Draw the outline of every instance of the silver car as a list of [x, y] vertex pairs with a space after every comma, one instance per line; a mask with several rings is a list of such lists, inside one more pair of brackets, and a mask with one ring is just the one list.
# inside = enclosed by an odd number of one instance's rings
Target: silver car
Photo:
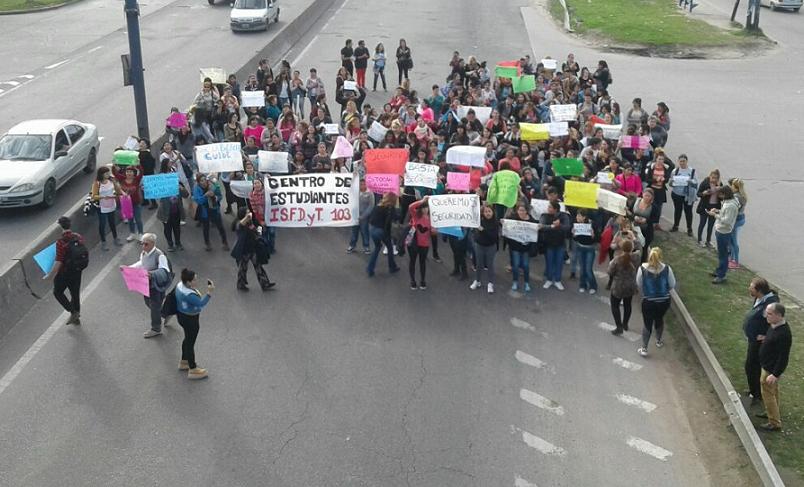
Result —
[[100, 141], [95, 125], [71, 120], [31, 120], [17, 124], [0, 138], [0, 207], [19, 207], [40, 204], [47, 208], [54, 204], [56, 191], [79, 172], [90, 173], [95, 170]]

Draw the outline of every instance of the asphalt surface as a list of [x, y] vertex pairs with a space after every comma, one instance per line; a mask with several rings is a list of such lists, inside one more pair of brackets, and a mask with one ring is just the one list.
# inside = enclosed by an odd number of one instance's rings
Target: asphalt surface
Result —
[[[200, 230], [190, 223], [182, 229], [185, 252], [170, 255], [176, 270], [188, 265], [218, 285], [211, 304], [204, 313], [196, 352], [199, 363], [210, 370], [210, 379], [191, 383], [177, 369], [182, 331], [174, 326], [158, 339], [142, 340], [148, 318], [141, 298], [126, 291], [116, 266], [136, 261], [138, 251], [131, 243], [116, 252], [92, 251], [80, 328], [63, 326], [57, 305], [45, 299], [0, 344], [0, 485], [162, 485], [461, 486], [700, 485], [719, 485], [726, 472], [707, 468], [712, 449], [702, 447], [699, 411], [692, 411], [685, 396], [699, 387], [664, 348], [645, 360], [636, 354], [638, 334], [615, 339], [608, 332], [609, 308], [604, 295], [581, 295], [569, 280], [565, 292], [541, 290], [542, 259], [532, 261], [533, 294], [509, 293], [510, 276], [504, 272], [505, 254], [498, 254], [498, 293], [490, 295], [448, 278], [449, 266], [429, 261], [427, 291], [409, 291], [405, 272], [390, 277], [381, 259], [375, 279], [366, 278], [364, 254], [345, 255], [346, 231], [331, 229], [279, 230], [278, 251], [267, 268], [278, 288], [263, 295], [250, 272], [251, 292], [236, 292], [234, 263], [225, 251], [204, 252]], [[444, 66], [456, 46], [483, 59], [504, 59], [530, 49], [519, 6], [512, 2], [466, 1], [466, 10], [424, 0], [380, 5], [369, 0], [349, 0], [289, 56], [295, 66], [316, 66], [330, 84], [345, 37], [394, 46], [399, 35], [409, 39], [415, 62], [414, 87], [425, 87], [444, 77]], [[198, 65], [170, 64], [170, 72], [194, 87]], [[508, 28], [496, 30], [484, 27], [483, 18], [505, 18]], [[724, 430], [724, 420], [713, 413], [705, 431]], [[422, 21], [402, 27], [398, 20], [413, 11]], [[379, 105], [387, 95], [370, 95], [369, 102]], [[632, 330], [641, 330], [639, 313], [632, 318]], [[452, 254], [443, 243], [440, 254], [447, 262]], [[215, 48], [228, 53], [235, 49], [226, 43]]]

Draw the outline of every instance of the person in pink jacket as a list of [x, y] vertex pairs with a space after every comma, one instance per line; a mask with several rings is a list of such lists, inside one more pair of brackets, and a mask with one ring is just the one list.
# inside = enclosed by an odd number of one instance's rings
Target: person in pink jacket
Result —
[[614, 187], [617, 193], [625, 196], [629, 193], [633, 193], [640, 197], [642, 193], [642, 182], [640, 177], [634, 173], [633, 168], [630, 164], [627, 163], [623, 165], [623, 172], [615, 177], [614, 182]]

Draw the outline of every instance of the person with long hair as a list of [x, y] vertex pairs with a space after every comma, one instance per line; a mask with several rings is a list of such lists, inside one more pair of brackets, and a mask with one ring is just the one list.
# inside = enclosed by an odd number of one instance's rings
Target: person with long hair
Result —
[[637, 352], [644, 357], [648, 357], [648, 346], [653, 330], [656, 330], [656, 348], [663, 347], [664, 316], [670, 306], [670, 291], [676, 287], [676, 281], [671, 267], [663, 262], [662, 250], [658, 247], [653, 247], [650, 252], [647, 263], [641, 264], [636, 274], [636, 283], [642, 294], [642, 301], [641, 306], [644, 324], [642, 335], [642, 346]]
[[734, 228], [739, 210], [739, 204], [735, 198], [731, 186], [723, 186], [718, 191], [718, 199], [721, 200], [721, 209], [709, 209], [709, 214], [715, 217], [715, 231], [718, 256], [718, 266], [713, 274], [713, 284], [720, 284], [726, 281], [726, 276], [728, 269], [729, 247], [731, 240], [731, 234]]
[[235, 260], [238, 266], [237, 281], [237, 290], [248, 291], [247, 273], [249, 262], [253, 266], [262, 290], [266, 291], [275, 286], [275, 282], [270, 281], [263, 266], [267, 263], [270, 256], [268, 245], [262, 238], [263, 227], [257, 224], [254, 219], [254, 214], [245, 207], [238, 209], [237, 220], [233, 221], [232, 230], [237, 234], [237, 240], [230, 254]]
[[693, 205], [697, 197], [697, 182], [695, 178], [695, 168], [689, 168], [687, 154], [682, 154], [678, 156], [678, 166], [672, 171], [670, 180], [671, 192], [671, 197], [674, 207], [674, 216], [673, 225], [670, 231], [677, 232], [680, 224], [682, 213], [684, 213], [688, 236], [692, 236], [692, 215]]
[[551, 200], [547, 208], [547, 212], [541, 215], [540, 220], [539, 241], [544, 245], [545, 261], [544, 281], [543, 288], [548, 289], [552, 286], [561, 291], [565, 289], [561, 281], [566, 249], [566, 238], [572, 227], [567, 213], [561, 211], [559, 201]]
[[[624, 239], [620, 245], [620, 254], [609, 262], [608, 273], [611, 280], [610, 305], [616, 329], [611, 332], [615, 335], [620, 335], [629, 329], [629, 322], [632, 311], [632, 297], [637, 293], [636, 276], [640, 260], [640, 252], [634, 250], [633, 240]], [[621, 316], [620, 307], [621, 302], [623, 310]]]
[[409, 79], [409, 70], [413, 68], [413, 64], [410, 47], [408, 47], [405, 39], [400, 39], [396, 54], [398, 70], [398, 84], [401, 85], [403, 78], [407, 80]]
[[175, 291], [177, 321], [184, 331], [184, 338], [182, 342], [182, 347], [181, 359], [178, 366], [179, 370], [188, 372], [188, 379], [195, 380], [204, 378], [208, 376], [208, 369], [200, 368], [195, 359], [194, 347], [199, 331], [199, 315], [209, 302], [215, 287], [211, 280], [207, 280], [207, 293], [203, 296], [198, 289], [197, 274], [191, 270], [186, 268], [181, 271], [181, 280], [177, 285]]
[[96, 179], [93, 183], [91, 191], [91, 196], [92, 200], [98, 203], [99, 234], [101, 241], [101, 247], [104, 251], [109, 250], [106, 240], [106, 226], [108, 225], [115, 245], [122, 245], [117, 234], [115, 216], [117, 208], [117, 198], [123, 194], [120, 186], [116, 180], [112, 178], [112, 172], [108, 166], [101, 166], [96, 173]]
[[210, 239], [210, 223], [214, 224], [220, 235], [223, 250], [229, 250], [226, 232], [222, 222], [220, 211], [222, 196], [220, 188], [217, 182], [213, 183], [202, 173], [197, 176], [197, 183], [193, 190], [192, 197], [197, 205], [196, 216], [202, 225], [205, 247], [208, 252], [212, 250]]
[[739, 204], [739, 210], [735, 224], [731, 234], [731, 238], [729, 248], [730, 254], [729, 269], [737, 269], [740, 267], [738, 234], [740, 229], [745, 223], [745, 209], [748, 199], [743, 180], [739, 178], [733, 178], [729, 180], [729, 184], [733, 192], [735, 198]]
[[[380, 202], [372, 212], [369, 222], [370, 234], [374, 243], [374, 247], [367, 268], [367, 273], [369, 277], [373, 277], [375, 272], [376, 263], [383, 244], [388, 249], [394, 249], [391, 237], [391, 229], [393, 221], [397, 219], [397, 212], [398, 198], [396, 194], [389, 192], [384, 195]], [[397, 273], [400, 269], [396, 264], [394, 260], [394, 251], [387, 251], [389, 273]]]
[[[526, 292], [531, 292], [531, 287], [529, 281], [530, 274], [529, 269], [531, 250], [535, 243], [533, 242], [522, 242], [506, 237], [505, 240], [509, 248], [512, 272], [512, 291], [519, 291], [519, 276], [521, 271], [523, 279], [523, 284], [522, 289]], [[536, 223], [535, 219], [529, 214], [527, 206], [523, 203], [518, 203], [515, 210], [509, 218], [513, 220], [531, 223]]]
[[[720, 173], [718, 169], [714, 169], [709, 174], [708, 178], [703, 180], [698, 187], [697, 195], [699, 199], [696, 211], [699, 215], [699, 222], [697, 236], [698, 242], [701, 247], [712, 247], [711, 240], [712, 232], [714, 228], [715, 218], [708, 211], [712, 209], [717, 209], [721, 206], [717, 194], [718, 188], [722, 186]], [[707, 231], [705, 244], [703, 238], [703, 231], [705, 227]]]
[[408, 209], [410, 230], [406, 238], [406, 245], [410, 261], [409, 262], [410, 286], [412, 291], [417, 289], [415, 274], [416, 261], [418, 258], [420, 271], [420, 278], [418, 289], [423, 290], [427, 290], [426, 281], [426, 265], [429, 248], [431, 244], [431, 238], [432, 230], [429, 215], [429, 208], [427, 204], [428, 196], [425, 196], [423, 199], [416, 201], [409, 205]]
[[498, 227], [498, 222], [493, 208], [487, 204], [484, 204], [481, 209], [481, 223], [480, 227], [474, 230], [474, 244], [476, 264], [476, 276], [470, 287], [472, 291], [482, 286], [482, 273], [486, 269], [487, 279], [487, 292], [490, 294], [494, 293], [494, 284], [495, 278], [494, 259], [497, 251], [499, 230]]
[[654, 191], [650, 188], [646, 188], [642, 196], [635, 201], [632, 209], [635, 223], [639, 228], [645, 240], [642, 249], [642, 261], [646, 260], [649, 248], [654, 238], [654, 228], [653, 224], [658, 221], [659, 215], [657, 211], [657, 207], [654, 203]]
[[585, 209], [580, 209], [576, 216], [576, 224], [587, 224], [592, 226], [590, 235], [582, 234], [578, 234], [574, 225], [572, 231], [575, 252], [574, 261], [579, 264], [580, 270], [579, 293], [587, 292], [592, 295], [597, 292], [597, 282], [594, 273], [594, 265], [596, 249], [596, 244], [599, 239], [597, 227], [595, 223], [593, 223]]

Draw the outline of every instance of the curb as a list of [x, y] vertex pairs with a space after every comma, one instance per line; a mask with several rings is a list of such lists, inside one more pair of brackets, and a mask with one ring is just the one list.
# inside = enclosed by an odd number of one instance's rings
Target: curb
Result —
[[39, 7], [28, 9], [15, 10], [7, 11], [0, 11], [0, 16], [5, 15], [16, 15], [29, 13], [33, 13], [51, 10], [63, 7], [72, 4], [80, 2], [82, 0], [69, 0], [62, 3], [58, 4]]
[[741, 402], [739, 395], [735, 390], [730, 381], [677, 292], [674, 289], [671, 293], [671, 301], [672, 307], [680, 321], [684, 332], [698, 359], [717, 394], [733, 426], [757, 473], [765, 487], [784, 487], [784, 483]]

